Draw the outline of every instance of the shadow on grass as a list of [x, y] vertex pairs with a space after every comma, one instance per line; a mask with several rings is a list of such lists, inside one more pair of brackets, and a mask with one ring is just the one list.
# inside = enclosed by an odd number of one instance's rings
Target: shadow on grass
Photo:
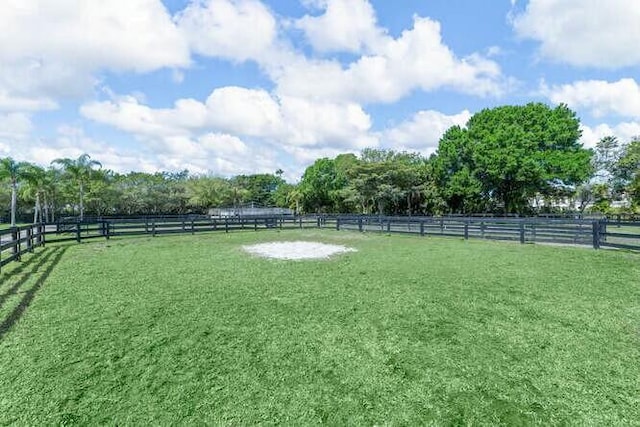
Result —
[[[16, 270], [12, 274], [25, 272], [10, 289], [0, 295], [0, 309], [10, 296], [24, 291], [24, 295], [18, 304], [4, 319], [0, 318], [0, 341], [4, 336], [22, 316], [33, 300], [36, 294], [45, 282], [53, 270], [57, 265], [66, 251], [67, 247], [56, 247], [45, 256], [31, 259]], [[29, 289], [21, 290], [21, 286], [26, 282], [28, 278], [33, 276], [37, 277], [34, 284]]]
[[[0, 287], [0, 310], [9, 297], [16, 294], [24, 283], [44, 265], [55, 253], [55, 251], [37, 251], [26, 261], [21, 261], [19, 266], [9, 273], [3, 273], [3, 279], [10, 283], [10, 287], [6, 291]], [[16, 283], [11, 284], [14, 280]]]

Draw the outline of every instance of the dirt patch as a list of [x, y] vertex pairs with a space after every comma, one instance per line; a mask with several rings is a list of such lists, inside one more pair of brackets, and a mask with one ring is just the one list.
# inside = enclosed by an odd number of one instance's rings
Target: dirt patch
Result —
[[254, 255], [270, 258], [288, 260], [321, 259], [326, 259], [334, 255], [350, 252], [355, 252], [356, 250], [346, 246], [304, 241], [293, 241], [291, 242], [274, 242], [243, 246], [244, 250]]

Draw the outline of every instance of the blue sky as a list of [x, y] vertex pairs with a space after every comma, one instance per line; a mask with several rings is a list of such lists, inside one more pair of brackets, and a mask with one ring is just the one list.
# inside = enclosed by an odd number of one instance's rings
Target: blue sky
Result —
[[296, 181], [315, 158], [374, 147], [433, 153], [444, 130], [453, 125], [464, 125], [473, 113], [489, 107], [538, 101], [550, 104], [567, 103], [582, 121], [583, 143], [591, 148], [602, 136], [615, 135], [624, 143], [640, 133], [640, 1], [608, 0], [605, 8], [600, 0], [401, 0], [128, 0], [105, 2], [30, 0], [11, 0], [1, 5], [0, 22], [0, 155], [47, 165], [52, 159], [88, 153], [106, 167], [121, 172], [136, 171], [181, 170], [225, 176], [283, 170], [290, 181]]

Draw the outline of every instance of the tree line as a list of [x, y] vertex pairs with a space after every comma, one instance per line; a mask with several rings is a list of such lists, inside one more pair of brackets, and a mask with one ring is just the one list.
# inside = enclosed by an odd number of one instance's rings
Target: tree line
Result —
[[615, 209], [637, 210], [640, 205], [640, 137], [624, 143], [613, 137], [603, 138], [593, 150], [583, 148], [579, 141], [581, 135], [577, 115], [564, 105], [552, 108], [540, 102], [521, 106], [505, 106], [483, 110], [475, 114], [464, 127], [454, 126], [444, 133], [434, 154], [428, 157], [415, 153], [369, 148], [358, 154], [341, 154], [334, 158], [320, 158], [306, 169], [299, 183], [291, 184], [284, 181], [282, 169], [270, 174], [241, 175], [230, 178], [191, 174], [187, 171], [150, 173], [134, 172], [123, 174], [102, 168], [100, 162], [85, 154], [76, 159], [64, 158], [54, 160], [48, 168], [7, 158], [0, 159], [0, 180], [7, 191], [0, 191], [0, 204], [12, 224], [27, 215], [35, 222], [55, 220], [57, 216], [112, 215], [144, 215], [206, 213], [210, 207], [231, 207], [253, 202], [263, 206], [289, 207], [300, 213], [338, 212], [343, 213], [425, 215], [488, 213], [522, 215], [545, 212], [592, 210], [607, 213]]
[[82, 218], [86, 215], [98, 216], [119, 215], [179, 215], [192, 213], [206, 214], [209, 208], [216, 206], [237, 206], [250, 202], [266, 206], [280, 206], [288, 204], [287, 195], [292, 185], [286, 183], [282, 177], [283, 170], [270, 174], [240, 175], [229, 179], [213, 176], [191, 175], [187, 171], [150, 173], [134, 172], [123, 174], [103, 168], [100, 162], [91, 158], [87, 153], [75, 159], [65, 158], [54, 160], [48, 168], [25, 162], [17, 162], [11, 158], [0, 158], [0, 177], [9, 191], [0, 193], [0, 203], [6, 207], [6, 218], [12, 225], [18, 222], [52, 222], [60, 217], [72, 216]]
[[340, 155], [333, 159], [319, 159], [306, 170], [299, 186], [304, 210], [310, 212], [347, 212], [412, 215], [473, 214], [477, 213], [526, 215], [539, 213], [582, 212], [588, 209], [606, 214], [615, 211], [637, 211], [640, 206], [640, 139], [636, 138], [625, 144], [612, 137], [603, 138], [593, 150], [584, 148], [579, 141], [581, 136], [580, 125], [577, 115], [563, 104], [553, 109], [539, 102], [521, 106], [504, 106], [480, 111], [469, 120], [465, 127], [455, 126], [447, 130], [440, 139], [436, 152], [430, 156], [384, 150], [365, 149], [358, 158], [351, 154]]

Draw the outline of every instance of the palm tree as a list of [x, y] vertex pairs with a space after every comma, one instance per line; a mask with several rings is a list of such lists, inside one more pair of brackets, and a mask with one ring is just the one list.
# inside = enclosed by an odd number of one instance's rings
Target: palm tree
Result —
[[15, 227], [16, 225], [17, 198], [18, 182], [23, 176], [23, 172], [29, 164], [25, 162], [17, 162], [10, 157], [0, 159], [0, 180], [8, 179], [11, 187], [11, 227]]
[[26, 184], [25, 191], [31, 195], [35, 200], [33, 224], [36, 224], [45, 220], [43, 214], [43, 200], [46, 205], [47, 173], [45, 169], [39, 166], [34, 165], [30, 165], [23, 171], [23, 178]]
[[84, 197], [85, 187], [91, 177], [94, 166], [102, 167], [101, 163], [91, 159], [89, 155], [85, 153], [78, 157], [77, 159], [63, 158], [53, 160], [51, 164], [56, 164], [61, 166], [66, 174], [78, 185], [79, 193], [79, 198], [80, 220], [82, 220], [84, 216]]

